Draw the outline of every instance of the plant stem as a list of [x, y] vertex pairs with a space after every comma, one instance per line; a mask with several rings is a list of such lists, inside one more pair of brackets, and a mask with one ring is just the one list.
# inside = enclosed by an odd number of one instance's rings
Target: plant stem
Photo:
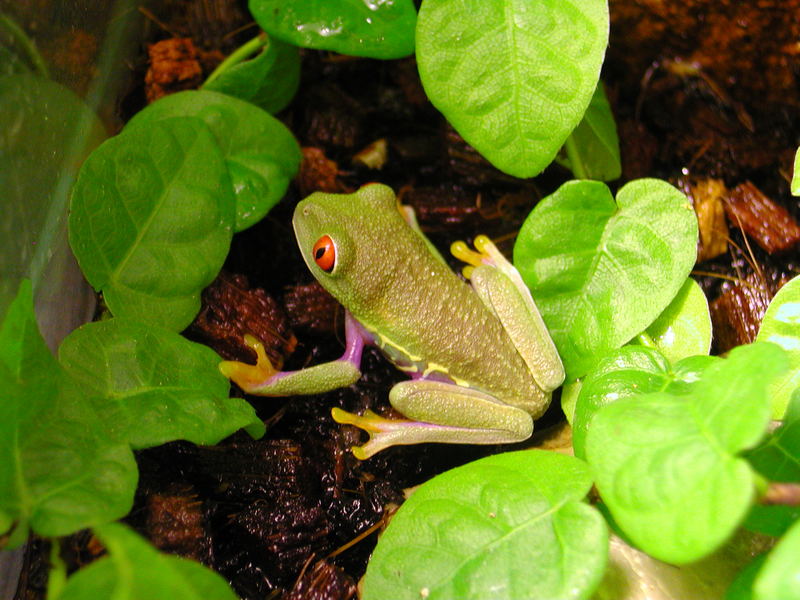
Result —
[[60, 545], [58, 539], [52, 537], [51, 541], [50, 558], [50, 570], [48, 578], [47, 591], [46, 596], [47, 600], [54, 600], [60, 596], [66, 583], [66, 566], [60, 555]]
[[655, 341], [650, 335], [645, 332], [642, 332], [635, 338], [636, 342], [645, 347], [650, 348], [656, 348], [657, 346]]
[[225, 71], [254, 54], [268, 44], [268, 39], [265, 34], [261, 33], [238, 48], [222, 61], [200, 87], [204, 87], [217, 78]]
[[38, 73], [45, 78], [49, 78], [49, 73], [45, 62], [32, 39], [25, 33], [23, 29], [7, 16], [0, 14], [0, 28], [11, 36], [15, 44], [19, 45], [25, 52], [31, 64]]
[[564, 147], [566, 150], [570, 168], [577, 179], [588, 179], [588, 175], [580, 158], [577, 145], [574, 137], [571, 133], [565, 142]]

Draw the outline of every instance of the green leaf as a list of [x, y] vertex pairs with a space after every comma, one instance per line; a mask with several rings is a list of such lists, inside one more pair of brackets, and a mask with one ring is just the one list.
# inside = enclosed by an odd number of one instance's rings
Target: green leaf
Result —
[[645, 331], [654, 341], [658, 350], [671, 362], [676, 362], [683, 358], [695, 355], [707, 355], [710, 351], [712, 334], [711, 321], [707, 298], [697, 282], [689, 277], [672, 301], [656, 320]]
[[800, 196], [800, 149], [799, 147], [795, 155], [792, 180], [791, 179], [790, 188], [792, 195], [796, 196]]
[[789, 357], [790, 363], [790, 368], [783, 377], [776, 381], [771, 388], [772, 406], [772, 419], [781, 419], [794, 392], [800, 385], [800, 277], [795, 277], [783, 286], [771, 301], [765, 314], [756, 340], [772, 342], [783, 347]]
[[0, 436], [0, 448], [0, 537], [13, 527], [12, 546], [25, 541], [29, 527], [42, 536], [64, 536], [83, 528], [121, 517], [130, 510], [137, 481], [137, 468], [129, 446], [112, 441], [104, 432], [85, 393], [61, 370], [39, 334], [34, 315], [30, 282], [25, 281], [9, 310], [0, 332]]
[[363, 600], [437, 599], [482, 600], [557, 598], [561, 599], [588, 598], [600, 581], [607, 558], [608, 535], [604, 521], [596, 510], [581, 501], [591, 486], [591, 479], [584, 463], [574, 458], [546, 451], [532, 450], [492, 456], [463, 466], [440, 475], [422, 485], [398, 511], [381, 537], [370, 561], [363, 583]]
[[724, 600], [754, 600], [753, 591], [753, 587], [757, 573], [761, 568], [766, 558], [766, 555], [760, 555], [742, 570], [732, 583], [726, 593]]
[[197, 444], [214, 444], [244, 426], [256, 437], [263, 434], [264, 426], [252, 407], [243, 399], [228, 398], [230, 383], [218, 370], [219, 356], [207, 347], [189, 341], [174, 332], [122, 319], [110, 320], [87, 324], [70, 334], [61, 344], [59, 354], [60, 363], [89, 393], [98, 398], [98, 411], [115, 437], [129, 443], [136, 449], [154, 446], [182, 438]]
[[95, 534], [109, 551], [109, 555], [99, 559], [70, 577], [57, 600], [81, 600], [107, 598], [117, 600], [237, 600], [237, 596], [230, 588], [224, 578], [200, 564], [183, 558], [160, 553], [142, 538], [126, 526], [115, 522], [94, 529]]
[[260, 27], [270, 35], [296, 46], [332, 51], [348, 55], [386, 59], [399, 58], [412, 54], [415, 46], [414, 33], [417, 15], [412, 0], [340, 0], [333, 2], [326, 0], [249, 0], [249, 10]]
[[[43, 282], [50, 281], [46, 288], [52, 288], [53, 278], [61, 280], [68, 271], [66, 259], [65, 228], [69, 193], [79, 166], [91, 149], [106, 137], [103, 125], [81, 99], [68, 89], [53, 82], [30, 75], [0, 77], [0, 187], [2, 191], [0, 229], [0, 320], [15, 296], [21, 280], [26, 277], [32, 280], [34, 289], [38, 294]], [[52, 302], [56, 305], [60, 299], [53, 297]], [[53, 250], [64, 247], [63, 253]]]
[[446, 0], [425, 0], [421, 7], [417, 27], [417, 59], [422, 83], [431, 101], [463, 137], [500, 170], [518, 177], [530, 177], [542, 171], [552, 160], [585, 113], [597, 84], [608, 39], [609, 18], [607, 0], [486, 0], [469, 3]]
[[742, 526], [749, 531], [762, 533], [776, 538], [782, 536], [794, 523], [800, 519], [800, 507], [796, 506], [778, 505], [764, 505], [756, 504], [752, 508], [745, 521]]
[[569, 166], [576, 178], [609, 181], [619, 178], [621, 174], [621, 162], [618, 136], [615, 121], [602, 82], [599, 81], [583, 118], [567, 139], [565, 147], [567, 152]]
[[[202, 121], [210, 128], [226, 162], [236, 200], [236, 214], [235, 231], [241, 231], [259, 221], [283, 196], [291, 179], [297, 172], [301, 158], [300, 148], [291, 132], [279, 121], [269, 114], [248, 102], [212, 91], [185, 91], [164, 97], [138, 113], [126, 126], [125, 133], [141, 128], [147, 129], [157, 122], [175, 117], [194, 117]], [[191, 174], [195, 177], [204, 170]]]
[[800, 390], [796, 390], [794, 394], [784, 417], [784, 423], [756, 448], [747, 454], [748, 459], [757, 471], [770, 480], [781, 482], [800, 482]]
[[125, 132], [104, 142], [83, 164], [72, 195], [69, 223], [70, 243], [86, 278], [95, 289], [102, 290], [108, 307], [115, 316], [125, 316], [178, 331], [190, 324], [200, 308], [200, 292], [217, 274], [228, 252], [232, 233], [234, 203], [228, 173], [221, 153], [209, 129], [198, 119], [174, 118]]
[[769, 420], [768, 382], [786, 368], [786, 360], [781, 349], [771, 344], [753, 344], [734, 349], [726, 360], [707, 366], [699, 382], [691, 385], [690, 393], [684, 396], [661, 392], [619, 400], [602, 408], [593, 418], [586, 439], [586, 451], [601, 496], [625, 534], [643, 550], [656, 558], [675, 564], [687, 563], [705, 556], [721, 545], [744, 519], [754, 498], [755, 476], [748, 463], [736, 454], [758, 442]]
[[798, 558], [800, 554], [800, 522], [796, 522], [772, 551], [770, 551], [763, 566], [756, 577], [754, 587], [754, 600], [800, 600], [800, 562]]
[[269, 40], [258, 56], [247, 61], [238, 63], [221, 72], [218, 77], [205, 83], [202, 89], [223, 93], [251, 103], [273, 114], [285, 108], [293, 98], [298, 88], [300, 77], [300, 59], [298, 49], [273, 38]]
[[702, 356], [692, 357], [678, 363], [673, 369], [663, 355], [654, 349], [634, 345], [623, 347], [615, 353], [602, 359], [583, 381], [576, 406], [572, 425], [573, 429], [573, 444], [575, 455], [582, 459], [585, 455], [585, 442], [592, 418], [604, 406], [623, 399], [640, 397], [646, 394], [665, 391], [677, 395], [685, 395], [689, 393], [692, 385], [700, 379], [704, 370], [719, 360], [715, 357]]
[[600, 357], [621, 346], [652, 323], [669, 304], [683, 285], [695, 261], [698, 232], [695, 214], [685, 196], [666, 182], [654, 179], [642, 179], [628, 183], [618, 191], [616, 202], [605, 184], [588, 180], [568, 182], [538, 204], [523, 224], [514, 249], [514, 263], [529, 287], [560, 353], [570, 380], [583, 376]]

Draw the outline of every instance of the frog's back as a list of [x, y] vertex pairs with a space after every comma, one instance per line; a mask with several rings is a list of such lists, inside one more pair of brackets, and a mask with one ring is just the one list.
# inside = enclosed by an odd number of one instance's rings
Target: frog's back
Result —
[[[525, 363], [497, 318], [484, 304], [473, 289], [429, 251], [420, 234], [407, 226], [401, 239], [393, 240], [393, 250], [390, 260], [375, 261], [374, 267], [383, 271], [380, 275], [385, 282], [380, 298], [373, 298], [368, 315], [360, 315], [357, 307], [352, 307], [353, 314], [376, 336], [376, 342], [390, 358], [407, 371], [419, 372], [426, 376], [446, 375], [456, 383], [482, 390], [503, 401], [527, 409], [535, 417], [544, 410], [543, 393], [536, 384]], [[379, 331], [369, 322], [381, 314]]]

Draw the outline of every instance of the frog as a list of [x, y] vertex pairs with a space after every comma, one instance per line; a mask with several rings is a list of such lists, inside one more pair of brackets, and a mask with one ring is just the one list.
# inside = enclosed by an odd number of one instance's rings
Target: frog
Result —
[[364, 460], [391, 446], [424, 443], [492, 444], [521, 442], [533, 435], [534, 421], [547, 410], [553, 391], [564, 382], [564, 370], [559, 354], [530, 292], [517, 270], [485, 235], [476, 236], [471, 249], [463, 240], [452, 243], [451, 253], [465, 264], [462, 278], [452, 270], [440, 252], [421, 231], [412, 208], [400, 204], [390, 186], [372, 182], [349, 194], [316, 192], [297, 203], [292, 222], [300, 252], [313, 277], [345, 308], [345, 348], [341, 358], [293, 371], [278, 371], [268, 359], [261, 341], [245, 335], [245, 343], [257, 353], [256, 365], [240, 361], [222, 361], [220, 371], [247, 393], [264, 396], [315, 395], [354, 384], [361, 376], [361, 361], [365, 345], [374, 345], [409, 378], [395, 384], [389, 391], [389, 402], [405, 419], [385, 418], [369, 410], [360, 416], [335, 406], [331, 416], [337, 423], [359, 427], [370, 436], [366, 443], [350, 448], [355, 457]]

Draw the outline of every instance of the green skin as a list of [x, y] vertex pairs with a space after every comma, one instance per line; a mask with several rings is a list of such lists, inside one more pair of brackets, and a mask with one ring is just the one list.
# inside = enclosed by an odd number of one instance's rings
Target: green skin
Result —
[[[315, 278], [344, 306], [361, 327], [348, 323], [348, 349], [342, 359], [294, 372], [276, 373], [241, 363], [224, 363], [235, 367], [221, 369], [248, 392], [263, 395], [281, 395], [317, 393], [351, 384], [359, 378], [360, 340], [354, 340], [360, 331], [364, 340], [377, 345], [393, 363], [413, 378], [395, 385], [389, 393], [390, 404], [410, 420], [393, 422], [373, 415], [359, 417], [334, 408], [334, 417], [338, 422], [354, 424], [370, 432], [370, 442], [353, 452], [362, 459], [392, 445], [431, 442], [494, 444], [527, 440], [533, 430], [533, 422], [549, 405], [551, 392], [563, 382], [564, 372], [558, 354], [529, 293], [513, 267], [495, 251], [471, 272], [472, 287], [454, 274], [413, 222], [413, 213], [402, 215], [391, 188], [373, 183], [350, 195], [315, 193], [298, 204], [292, 219], [301, 254]], [[325, 234], [333, 240], [336, 260], [330, 273], [317, 266], [311, 248]]]

